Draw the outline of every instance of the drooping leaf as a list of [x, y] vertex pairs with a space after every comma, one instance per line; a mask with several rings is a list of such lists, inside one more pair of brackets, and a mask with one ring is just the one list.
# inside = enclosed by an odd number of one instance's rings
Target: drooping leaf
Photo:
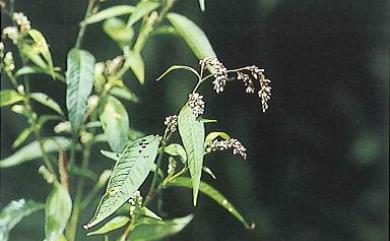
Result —
[[179, 132], [187, 154], [188, 162], [188, 166], [190, 173], [192, 182], [193, 190], [193, 201], [194, 205], [196, 205], [202, 171], [203, 162], [204, 146], [204, 138], [205, 132], [204, 127], [204, 123], [196, 119], [191, 109], [188, 105], [185, 105], [180, 112], [178, 118], [178, 124]]
[[130, 218], [125, 216], [118, 216], [116, 217], [115, 217], [109, 221], [107, 223], [97, 230], [89, 233], [86, 235], [89, 236], [96, 235], [105, 234], [120, 228], [124, 226], [130, 222]]
[[23, 218], [29, 215], [34, 212], [35, 212], [44, 208], [44, 205], [31, 200], [26, 200], [22, 199], [17, 201], [12, 201], [1, 211], [0, 216], [0, 241], [7, 241], [8, 239], [9, 233], [13, 227], [19, 223]]
[[53, 188], [46, 201], [45, 212], [45, 236], [47, 241], [57, 241], [61, 237], [69, 219], [72, 211], [72, 201], [67, 189], [62, 185], [57, 182], [53, 183]]
[[24, 75], [37, 74], [46, 74], [53, 75], [54, 73], [54, 79], [57, 79], [64, 82], [65, 81], [65, 77], [60, 74], [61, 73], [55, 72], [53, 73], [49, 71], [36, 66], [25, 66], [21, 68], [15, 73], [15, 77], [19, 77]]
[[178, 34], [182, 37], [192, 50], [196, 56], [200, 59], [204, 59], [206, 57], [212, 57], [216, 56], [216, 55], [207, 37], [203, 31], [193, 22], [184, 16], [174, 13], [168, 13], [167, 18], [173, 26]]
[[139, 52], [130, 51], [129, 52], [126, 57], [126, 64], [130, 67], [134, 74], [142, 85], [145, 81], [145, 68], [143, 59]]
[[127, 112], [125, 108], [119, 100], [112, 96], [108, 96], [104, 101], [103, 108], [100, 114], [100, 120], [102, 124], [104, 132], [107, 137], [108, 142], [110, 146], [113, 151], [118, 153], [122, 152], [124, 148], [128, 142], [129, 120]]
[[29, 36], [34, 40], [35, 44], [35, 46], [39, 49], [40, 55], [41, 53], [48, 67], [48, 71], [51, 73], [54, 73], [54, 67], [51, 55], [48, 44], [47, 43], [45, 38], [42, 34], [42, 33], [35, 29], [32, 29], [28, 31]]
[[135, 8], [134, 6], [126, 5], [118, 5], [116, 6], [110, 7], [103, 10], [90, 16], [82, 22], [80, 23], [85, 25], [99, 22], [106, 19], [122, 15], [129, 14], [133, 12]]
[[26, 140], [30, 135], [33, 131], [33, 128], [27, 128], [25, 129], [21, 132], [20, 133], [14, 142], [12, 146], [12, 148], [16, 148], [26, 141]]
[[132, 26], [132, 25], [143, 17], [151, 12], [160, 6], [160, 3], [156, 2], [148, 1], [142, 1], [138, 3], [135, 8], [134, 11], [129, 18], [128, 23], [127, 21], [127, 26]]
[[159, 240], [166, 237], [173, 235], [181, 231], [190, 223], [193, 218], [193, 215], [189, 215], [184, 217], [170, 220], [167, 220], [156, 222], [150, 219], [151, 223], [141, 224], [137, 225], [133, 231], [131, 232], [128, 240], [135, 241], [146, 241]]
[[[5, 168], [14, 166], [42, 157], [42, 154], [40, 150], [39, 143], [35, 141], [30, 143], [14, 153], [10, 156], [0, 161], [0, 168]], [[71, 142], [69, 139], [62, 137], [53, 137], [47, 138], [44, 142], [44, 148], [47, 153], [56, 152], [61, 150], [65, 150], [69, 148]]]
[[120, 47], [122, 48], [125, 46], [129, 45], [130, 42], [134, 35], [134, 32], [132, 28], [126, 26], [125, 22], [118, 18], [109, 18], [104, 22], [103, 27], [104, 30], [107, 35], [116, 42], [117, 42]]
[[128, 144], [121, 154], [119, 160], [117, 161], [112, 173], [107, 187], [106, 192], [102, 198], [92, 219], [84, 228], [88, 229], [94, 226], [112, 214], [124, 204], [139, 188], [145, 180], [151, 169], [158, 152], [158, 148], [161, 137], [153, 135], [149, 135]]
[[116, 87], [112, 88], [109, 92], [110, 94], [115, 96], [119, 98], [121, 98], [131, 102], [138, 103], [139, 101], [139, 99], [137, 95], [132, 91], [128, 88], [124, 86], [122, 87]]
[[83, 122], [85, 113], [87, 109], [87, 100], [92, 90], [94, 77], [94, 72], [95, 58], [88, 52], [84, 50], [76, 49], [72, 49], [68, 54], [67, 64], [66, 81], [67, 85], [66, 102], [67, 107], [68, 111], [68, 115], [72, 126], [72, 130], [77, 133], [80, 127]]
[[[246, 228], [251, 229], [251, 225], [248, 224], [248, 223], [232, 204], [218, 191], [214, 188], [208, 184], [204, 182], [200, 182], [200, 191], [205, 194], [216, 202], [224, 208], [237, 219], [243, 224]], [[186, 177], [180, 177], [175, 179], [168, 183], [168, 186], [176, 186], [190, 188], [192, 187], [191, 183], [191, 179], [190, 179]]]
[[202, 167], [204, 168], [202, 168], [204, 172], [208, 174], [214, 179], [216, 179], [216, 177], [212, 170], [209, 168], [205, 166]]
[[22, 100], [23, 100], [23, 96], [22, 96], [17, 92], [14, 90], [10, 89], [0, 90], [0, 107], [5, 106], [7, 106], [18, 102]]
[[44, 93], [31, 93], [30, 96], [32, 99], [50, 108], [58, 113], [62, 115], [63, 113], [63, 112], [59, 104], [56, 102], [46, 94]]
[[185, 149], [179, 144], [174, 143], [169, 145], [164, 148], [164, 152], [172, 156], [176, 156], [184, 163], [186, 163], [187, 159], [187, 155]]

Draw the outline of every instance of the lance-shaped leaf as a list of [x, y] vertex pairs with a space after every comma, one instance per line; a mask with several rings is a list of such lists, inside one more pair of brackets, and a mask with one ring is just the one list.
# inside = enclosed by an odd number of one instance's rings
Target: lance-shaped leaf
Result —
[[97, 235], [101, 234], [105, 234], [109, 232], [113, 231], [120, 228], [124, 226], [130, 222], [130, 218], [125, 216], [117, 216], [112, 219], [100, 228], [98, 230], [88, 233], [87, 236]]
[[188, 162], [188, 166], [190, 173], [192, 182], [193, 190], [193, 201], [194, 205], [196, 205], [202, 171], [204, 148], [204, 134], [205, 136], [204, 123], [201, 121], [196, 119], [191, 109], [188, 105], [185, 105], [180, 112], [178, 118], [178, 124], [179, 132], [187, 154]]
[[28, 31], [29, 36], [34, 40], [35, 44], [39, 50], [39, 53], [42, 54], [43, 57], [48, 67], [48, 69], [47, 69], [54, 77], [54, 67], [51, 55], [48, 44], [47, 44], [46, 40], [42, 34], [42, 33], [37, 30], [33, 29], [32, 29]]
[[139, 80], [140, 84], [144, 84], [145, 80], [145, 68], [143, 59], [140, 53], [138, 52], [133, 51], [129, 51], [129, 52], [126, 57], [126, 62], [125, 64], [129, 67], [130, 67], [134, 74], [137, 78]]
[[7, 241], [9, 234], [10, 230], [16, 225], [25, 217], [36, 211], [43, 209], [44, 205], [31, 200], [26, 200], [22, 199], [17, 201], [12, 201], [1, 211], [0, 216], [0, 241]]
[[176, 143], [172, 143], [164, 148], [164, 152], [172, 156], [180, 157], [178, 158], [184, 163], [186, 163], [187, 159], [187, 155], [185, 150], [181, 145]]
[[22, 96], [17, 92], [14, 90], [10, 89], [0, 90], [0, 107], [10, 105], [18, 102], [22, 100], [23, 100], [23, 96]]
[[196, 56], [200, 59], [204, 59], [206, 57], [211, 57], [216, 56], [214, 51], [207, 37], [203, 31], [193, 22], [184, 16], [174, 13], [167, 14], [167, 18], [175, 29], [178, 34], [182, 37], [192, 50]]
[[128, 101], [138, 103], [139, 101], [139, 99], [137, 95], [131, 90], [125, 86], [121, 86], [123, 87], [113, 87], [109, 92], [110, 94]]
[[57, 182], [53, 183], [53, 190], [49, 195], [46, 202], [45, 211], [45, 236], [47, 241], [57, 241], [61, 237], [64, 230], [70, 217], [72, 210], [72, 201], [68, 191], [65, 187]]
[[111, 7], [110, 7], [103, 10], [90, 16], [82, 22], [80, 24], [85, 25], [99, 22], [106, 19], [118, 16], [132, 13], [135, 9], [134, 6], [126, 5], [119, 5]]
[[62, 109], [61, 108], [57, 102], [56, 102], [46, 94], [42, 93], [31, 93], [30, 96], [32, 99], [40, 103], [41, 104], [46, 106], [50, 108], [58, 113], [62, 115], [63, 113]]
[[184, 217], [170, 220], [159, 221], [157, 220], [150, 220], [150, 223], [148, 218], [142, 219], [140, 224], [136, 225], [135, 229], [131, 232], [128, 240], [135, 241], [146, 241], [159, 240], [166, 237], [173, 235], [181, 231], [190, 223], [193, 218], [193, 215], [189, 215]]
[[[224, 208], [231, 214], [241, 222], [245, 227], [246, 228], [251, 229], [253, 225], [249, 225], [248, 223], [232, 204], [226, 199], [227, 198], [214, 188], [208, 184], [204, 182], [200, 182], [200, 191], [205, 194], [216, 202]], [[176, 186], [190, 188], [192, 187], [191, 183], [191, 179], [184, 177], [180, 177], [173, 180], [168, 183], [168, 186]]]
[[107, 137], [108, 142], [110, 146], [113, 151], [118, 153], [122, 152], [125, 146], [127, 145], [128, 141], [129, 124], [129, 120], [127, 112], [125, 108], [119, 100], [112, 96], [108, 96], [104, 101], [103, 108], [100, 114], [100, 120], [103, 126], [104, 132]]
[[121, 154], [113, 170], [105, 193], [101, 200], [93, 217], [89, 223], [84, 226], [85, 229], [91, 228], [112, 214], [122, 206], [139, 188], [145, 180], [149, 173], [154, 163], [154, 159], [156, 158], [161, 137], [153, 135], [149, 135], [128, 144]]
[[20, 133], [14, 142], [12, 146], [12, 148], [16, 148], [26, 141], [27, 139], [33, 131], [34, 129], [32, 127], [24, 129], [21, 133], [20, 131]]
[[[42, 157], [42, 153], [40, 150], [39, 142], [35, 141], [30, 143], [14, 153], [10, 156], [0, 161], [0, 168], [5, 168], [14, 166]], [[50, 137], [52, 138], [47, 138], [44, 142], [43, 146], [46, 153], [56, 152], [61, 150], [65, 150], [69, 148], [71, 142], [69, 139], [62, 137]]]
[[84, 119], [84, 116], [87, 109], [87, 100], [92, 90], [94, 77], [94, 72], [95, 58], [88, 52], [84, 50], [76, 49], [72, 49], [68, 55], [67, 64], [66, 81], [67, 85], [66, 102], [67, 107], [68, 111], [69, 120], [71, 121], [72, 129], [75, 133], [77, 133]]
[[127, 25], [129, 27], [131, 26], [143, 17], [152, 11], [160, 6], [160, 3], [156, 2], [146, 1], [142, 1], [138, 3], [135, 8], [134, 11], [129, 18]]

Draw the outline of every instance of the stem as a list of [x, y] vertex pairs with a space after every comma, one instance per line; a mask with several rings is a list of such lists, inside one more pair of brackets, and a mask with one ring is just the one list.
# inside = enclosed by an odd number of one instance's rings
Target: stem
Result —
[[[78, 35], [75, 45], [76, 48], [80, 48], [82, 41], [83, 40], [87, 25], [85, 24], [81, 24]], [[85, 13], [84, 20], [88, 17], [89, 17], [92, 12], [95, 1], [96, 0], [89, 0], [88, 2], [87, 9]]]
[[135, 214], [133, 218], [132, 218], [131, 222], [124, 232], [121, 236], [119, 240], [120, 241], [126, 241], [129, 236], [131, 232], [134, 228], [135, 220], [136, 220], [136, 216]]

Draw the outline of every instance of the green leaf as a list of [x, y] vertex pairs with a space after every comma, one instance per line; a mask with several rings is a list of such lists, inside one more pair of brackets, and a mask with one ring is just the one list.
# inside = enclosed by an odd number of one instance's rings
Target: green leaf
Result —
[[23, 130], [18, 136], [14, 142], [12, 146], [12, 148], [16, 148], [26, 141], [26, 140], [30, 135], [33, 131], [33, 128], [27, 128]]
[[72, 210], [72, 201], [67, 189], [62, 185], [57, 182], [55, 182], [53, 186], [53, 190], [49, 195], [46, 201], [45, 212], [45, 236], [47, 241], [57, 241], [61, 237], [64, 230], [70, 217]]
[[23, 100], [23, 96], [22, 96], [17, 92], [14, 90], [10, 89], [0, 90], [0, 107], [7, 106], [18, 102], [22, 100]]
[[125, 22], [120, 19], [116, 18], [110, 18], [105, 21], [103, 25], [103, 29], [108, 36], [116, 42], [117, 42], [120, 47], [122, 48], [125, 46], [129, 45], [130, 42], [134, 35], [134, 32], [132, 28], [126, 26]]
[[159, 216], [154, 212], [146, 207], [143, 207], [139, 209], [139, 213], [147, 217], [162, 221], [162, 218]]
[[199, 3], [201, 11], [203, 11], [204, 13], [205, 9], [205, 0], [199, 0]]
[[101, 200], [93, 217], [88, 224], [83, 227], [87, 229], [92, 227], [99, 223], [112, 214], [124, 204], [139, 188], [145, 180], [149, 173], [154, 163], [154, 159], [156, 158], [161, 137], [153, 135], [149, 135], [128, 144], [121, 154], [114, 168], [105, 193]]
[[[214, 188], [208, 184], [204, 182], [200, 182], [200, 191], [205, 194], [216, 202], [224, 208], [237, 219], [247, 228], [249, 229], [253, 228], [248, 223], [232, 204], [218, 191]], [[180, 177], [175, 179], [168, 183], [168, 186], [176, 186], [190, 188], [192, 187], [191, 183], [191, 179], [190, 179], [186, 177]]]
[[187, 159], [187, 155], [185, 149], [179, 144], [174, 143], [169, 145], [164, 148], [164, 152], [172, 156], [176, 156], [180, 158], [180, 160], [184, 163], [186, 163]]
[[103, 108], [100, 114], [100, 120], [102, 124], [104, 132], [107, 137], [108, 142], [110, 146], [113, 151], [118, 153], [122, 151], [128, 142], [129, 120], [127, 112], [125, 108], [119, 100], [112, 96], [107, 96], [104, 101]]
[[211, 132], [206, 136], [205, 143], [206, 144], [211, 143], [213, 140], [219, 137], [220, 137], [225, 140], [230, 139], [230, 138], [229, 134], [228, 134], [224, 132]]
[[31, 93], [30, 96], [32, 99], [50, 108], [58, 113], [62, 115], [63, 113], [63, 112], [59, 104], [56, 102], [46, 94], [44, 93]]
[[[14, 153], [10, 156], [0, 161], [0, 168], [6, 168], [14, 166], [42, 157], [42, 154], [40, 150], [39, 143], [35, 141], [30, 143]], [[69, 148], [71, 142], [69, 139], [62, 137], [51, 137], [44, 141], [44, 148], [47, 153], [56, 152], [61, 150], [65, 150]]]
[[21, 199], [17, 201], [12, 201], [1, 211], [0, 216], [0, 241], [7, 241], [10, 230], [15, 226], [25, 217], [36, 211], [43, 209], [44, 205], [31, 200]]
[[201, 79], [201, 78], [197, 71], [191, 67], [189, 66], [178, 65], [174, 65], [172, 66], [168, 69], [160, 76], [157, 79], [157, 81], [161, 80], [164, 77], [169, 73], [176, 70], [185, 70], [191, 72], [197, 76], [198, 80]]
[[192, 50], [196, 56], [200, 59], [204, 59], [206, 57], [212, 57], [216, 56], [216, 55], [207, 37], [203, 31], [194, 23], [190, 20], [184, 16], [174, 13], [167, 14], [167, 18], [173, 26], [178, 34], [182, 37]]
[[216, 179], [216, 177], [212, 170], [209, 168], [205, 166], [202, 167], [204, 168], [202, 168], [204, 172], [208, 174], [214, 179]]
[[160, 6], [160, 3], [156, 2], [146, 1], [142, 1], [137, 4], [133, 13], [131, 14], [127, 23], [128, 28], [129, 27], [131, 26], [143, 17], [151, 12]]
[[126, 5], [118, 5], [103, 10], [97, 13], [90, 16], [82, 22], [80, 23], [84, 25], [85, 25], [99, 22], [106, 19], [122, 15], [129, 14], [133, 12], [135, 8], [134, 6]]
[[69, 119], [71, 123], [72, 129], [76, 134], [84, 120], [84, 116], [86, 112], [87, 108], [87, 100], [92, 90], [94, 77], [94, 72], [95, 58], [88, 52], [84, 50], [76, 49], [72, 49], [68, 54], [67, 64], [66, 81], [67, 84], [66, 101], [68, 112]]
[[166, 220], [157, 222], [153, 222], [146, 224], [140, 224], [136, 226], [134, 230], [130, 234], [128, 240], [135, 241], [145, 241], [158, 240], [175, 234], [181, 231], [190, 223], [193, 218], [193, 215], [189, 215], [184, 217], [170, 220]]
[[105, 234], [109, 232], [113, 231], [120, 228], [124, 226], [130, 222], [130, 218], [125, 216], [117, 216], [112, 219], [103, 226], [97, 230], [93, 232], [88, 233], [87, 236], [97, 235], [101, 234]]
[[112, 88], [109, 92], [110, 94], [123, 99], [131, 102], [138, 103], [139, 101], [139, 99], [137, 95], [132, 91], [128, 88], [124, 86], [122, 87], [116, 87]]
[[27, 44], [23, 44], [20, 49], [23, 56], [30, 60], [31, 61], [37, 66], [42, 69], [49, 71], [49, 69], [50, 69], [45, 61], [40, 54], [40, 52], [39, 48], [33, 48], [35, 47]]
[[19, 77], [24, 75], [37, 74], [46, 74], [53, 75], [54, 73], [54, 78], [64, 82], [65, 81], [65, 77], [58, 73], [57, 72], [51, 73], [48, 71], [39, 67], [35, 66], [25, 66], [21, 68], [15, 73], [15, 77]]
[[38, 30], [32, 29], [27, 32], [34, 41], [36, 45], [39, 50], [39, 53], [42, 54], [43, 57], [45, 61], [48, 66], [48, 71], [53, 74], [54, 72], [54, 67], [49, 47], [44, 37]]
[[134, 74], [137, 78], [139, 80], [140, 84], [144, 84], [145, 80], [145, 68], [143, 59], [140, 53], [133, 51], [129, 51], [129, 53], [126, 58], [126, 63], [132, 70]]
[[188, 165], [191, 177], [193, 189], [193, 201], [194, 205], [196, 205], [202, 171], [204, 148], [204, 138], [205, 132], [204, 127], [204, 123], [196, 119], [192, 112], [191, 108], [187, 105], [185, 105], [180, 112], [178, 118], [178, 124], [179, 132], [183, 142], [187, 155], [188, 161]]

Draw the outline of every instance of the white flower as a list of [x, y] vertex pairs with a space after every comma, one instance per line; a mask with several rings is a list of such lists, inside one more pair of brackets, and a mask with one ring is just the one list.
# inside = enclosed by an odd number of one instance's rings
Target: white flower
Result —
[[210, 67], [214, 73], [215, 78], [213, 82], [213, 87], [217, 94], [223, 92], [225, 86], [228, 78], [227, 69], [216, 57], [206, 57], [206, 58], [200, 61], [201, 68], [204, 69], [208, 66], [210, 66]]
[[17, 28], [13, 26], [9, 26], [4, 28], [2, 34], [3, 38], [8, 38], [15, 44], [17, 44], [18, 39], [19, 35], [19, 32]]
[[189, 99], [188, 103], [190, 107], [191, 108], [193, 113], [196, 118], [203, 114], [204, 112], [204, 108], [205, 104], [203, 100], [203, 96], [202, 96], [197, 93], [194, 93], [189, 95]]
[[13, 19], [20, 28], [21, 33], [22, 32], [30, 30], [31, 28], [30, 22], [26, 16], [21, 12], [17, 13], [17, 12], [13, 14]]
[[222, 140], [215, 140], [206, 146], [206, 153], [218, 151], [224, 151], [222, 150], [232, 149], [234, 155], [239, 155], [244, 159], [246, 159], [247, 156], [246, 151], [247, 150], [241, 143], [241, 142], [236, 139], [230, 138], [232, 139]]

